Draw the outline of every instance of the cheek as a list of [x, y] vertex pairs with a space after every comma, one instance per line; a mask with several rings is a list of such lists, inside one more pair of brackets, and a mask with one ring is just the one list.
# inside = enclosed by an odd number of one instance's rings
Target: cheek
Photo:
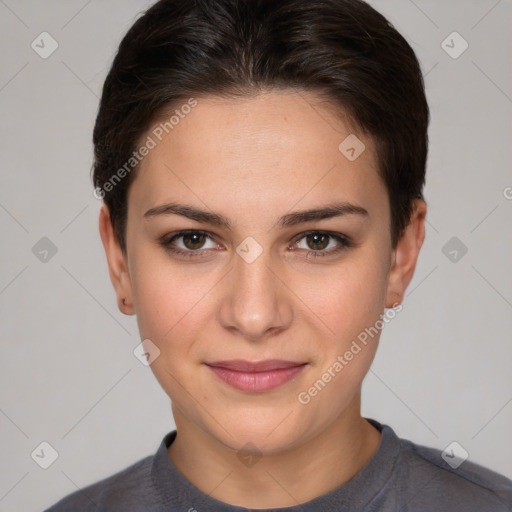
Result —
[[306, 303], [310, 310], [322, 320], [327, 333], [337, 341], [337, 345], [344, 345], [367, 327], [372, 326], [384, 310], [387, 286], [387, 273], [386, 260], [376, 247], [369, 246], [348, 257], [342, 264], [323, 269], [321, 274], [315, 271], [314, 278], [305, 280], [296, 295], [307, 298]]
[[299, 398], [301, 404], [307, 403], [304, 412], [315, 418], [331, 418], [344, 410], [353, 399], [371, 365], [377, 349], [381, 329], [375, 328], [383, 313], [385, 301], [387, 277], [386, 261], [375, 248], [358, 252], [357, 257], [343, 265], [335, 272], [330, 272], [322, 287], [318, 286], [308, 295], [311, 301], [308, 305], [322, 320], [329, 330], [324, 329], [328, 336], [317, 338], [317, 353], [322, 354], [319, 358], [312, 378], [308, 381]]
[[159, 383], [169, 396], [178, 397], [183, 384], [189, 380], [190, 376], [186, 369], [188, 364], [194, 364], [200, 359], [198, 340], [204, 339], [205, 324], [210, 314], [212, 304], [206, 292], [213, 286], [209, 282], [210, 278], [205, 275], [202, 283], [168, 264], [161, 265], [154, 261], [149, 265], [142, 268], [132, 276], [138, 325], [141, 339], [150, 339], [158, 348], [160, 353], [151, 365], [151, 369]]
[[209, 288], [208, 283], [210, 279], [206, 274], [202, 286], [197, 286], [198, 281], [191, 278], [187, 271], [171, 265], [163, 250], [152, 248], [141, 248], [134, 256], [133, 261], [137, 263], [131, 270], [131, 278], [133, 290], [135, 307], [141, 336], [152, 339], [161, 344], [165, 340], [174, 336], [191, 317], [191, 312], [197, 313], [201, 299]]

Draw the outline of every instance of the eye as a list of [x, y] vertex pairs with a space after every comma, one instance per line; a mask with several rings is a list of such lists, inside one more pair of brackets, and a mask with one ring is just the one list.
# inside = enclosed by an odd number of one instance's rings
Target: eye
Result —
[[311, 231], [300, 235], [300, 236], [294, 244], [295, 247], [307, 251], [306, 257], [321, 257], [336, 254], [347, 248], [352, 246], [351, 242], [346, 236], [339, 233], [335, 233], [320, 231]]
[[204, 256], [207, 249], [216, 249], [218, 246], [207, 232], [196, 230], [188, 230], [165, 236], [160, 241], [161, 245], [168, 251], [185, 257], [191, 257]]
[[[209, 250], [215, 250], [219, 249], [219, 244], [215, 242], [213, 238], [209, 233], [198, 230], [188, 230], [166, 235], [160, 239], [160, 243], [165, 250], [178, 256], [186, 258], [192, 258], [209, 256]], [[296, 238], [292, 250], [300, 250], [306, 252], [305, 258], [312, 258], [330, 256], [337, 254], [345, 249], [354, 246], [349, 238], [341, 233], [336, 233], [320, 231], [312, 231], [303, 233]]]

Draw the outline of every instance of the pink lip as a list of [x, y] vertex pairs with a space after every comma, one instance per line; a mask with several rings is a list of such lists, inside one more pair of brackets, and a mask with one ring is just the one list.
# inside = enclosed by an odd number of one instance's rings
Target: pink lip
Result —
[[275, 388], [287, 382], [297, 375], [307, 364], [288, 361], [274, 360], [269, 360], [257, 362], [252, 362], [240, 360], [233, 360], [229, 361], [222, 361], [211, 363], [207, 363], [207, 366], [222, 380], [233, 387], [242, 391], [261, 392], [267, 391]]

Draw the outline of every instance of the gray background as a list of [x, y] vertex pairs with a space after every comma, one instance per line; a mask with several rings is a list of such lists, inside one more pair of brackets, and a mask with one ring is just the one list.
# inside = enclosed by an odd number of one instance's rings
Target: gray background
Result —
[[[97, 228], [99, 201], [93, 197], [89, 173], [92, 155], [91, 134], [102, 83], [120, 39], [147, 2], [132, 0], [15, 1], [0, 0], [0, 138], [1, 150], [0, 225], [1, 229], [0, 294], [1, 335], [0, 356], [0, 511], [39, 511], [67, 494], [123, 468], [155, 450], [164, 434], [174, 428], [169, 401], [149, 370], [131, 352], [140, 341], [135, 320], [120, 314], [116, 305]], [[390, 19], [411, 43], [422, 64], [432, 116], [426, 194], [429, 209], [426, 241], [402, 311], [385, 329], [374, 364], [364, 383], [363, 414], [391, 425], [401, 437], [442, 449], [455, 440], [469, 453], [470, 458], [512, 478], [512, 342], [512, 187], [511, 159], [512, 112], [510, 26], [512, 10], [511, 0], [414, 0], [372, 0], [372, 4]], [[30, 46], [43, 30], [49, 32], [60, 46], [44, 60]], [[59, 453], [55, 462], [44, 471], [30, 455], [45, 440]], [[452, 58], [440, 44], [455, 30], [470, 44], [459, 58]], [[45, 255], [32, 249], [43, 236], [51, 240], [58, 252]], [[461, 49], [461, 39], [448, 40], [453, 52]]]

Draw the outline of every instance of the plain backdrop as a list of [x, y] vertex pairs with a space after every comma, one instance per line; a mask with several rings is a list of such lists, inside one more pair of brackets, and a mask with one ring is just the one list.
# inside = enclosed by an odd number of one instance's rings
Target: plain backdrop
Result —
[[[93, 196], [90, 175], [92, 156], [92, 131], [102, 84], [122, 36], [148, 3], [137, 0], [79, 0], [57, 1], [0, 0], [0, 143], [1, 147], [0, 216], [1, 239], [0, 284], [0, 511], [39, 511], [74, 491], [111, 474], [156, 451], [163, 435], [174, 428], [169, 400], [150, 371], [132, 353], [140, 341], [135, 318], [123, 316], [117, 309], [97, 228], [99, 201]], [[399, 436], [442, 450], [455, 440], [469, 453], [469, 458], [512, 478], [512, 223], [512, 88], [511, 0], [374, 0], [370, 3], [384, 14], [409, 41], [421, 61], [431, 111], [430, 146], [425, 194], [429, 207], [426, 240], [401, 313], [384, 329], [376, 359], [363, 384], [363, 415], [391, 425]], [[30, 45], [44, 36], [46, 52], [54, 43], [41, 33], [47, 31], [59, 47], [44, 59]], [[40, 468], [37, 453], [53, 454], [48, 442], [59, 456], [47, 469]]]

